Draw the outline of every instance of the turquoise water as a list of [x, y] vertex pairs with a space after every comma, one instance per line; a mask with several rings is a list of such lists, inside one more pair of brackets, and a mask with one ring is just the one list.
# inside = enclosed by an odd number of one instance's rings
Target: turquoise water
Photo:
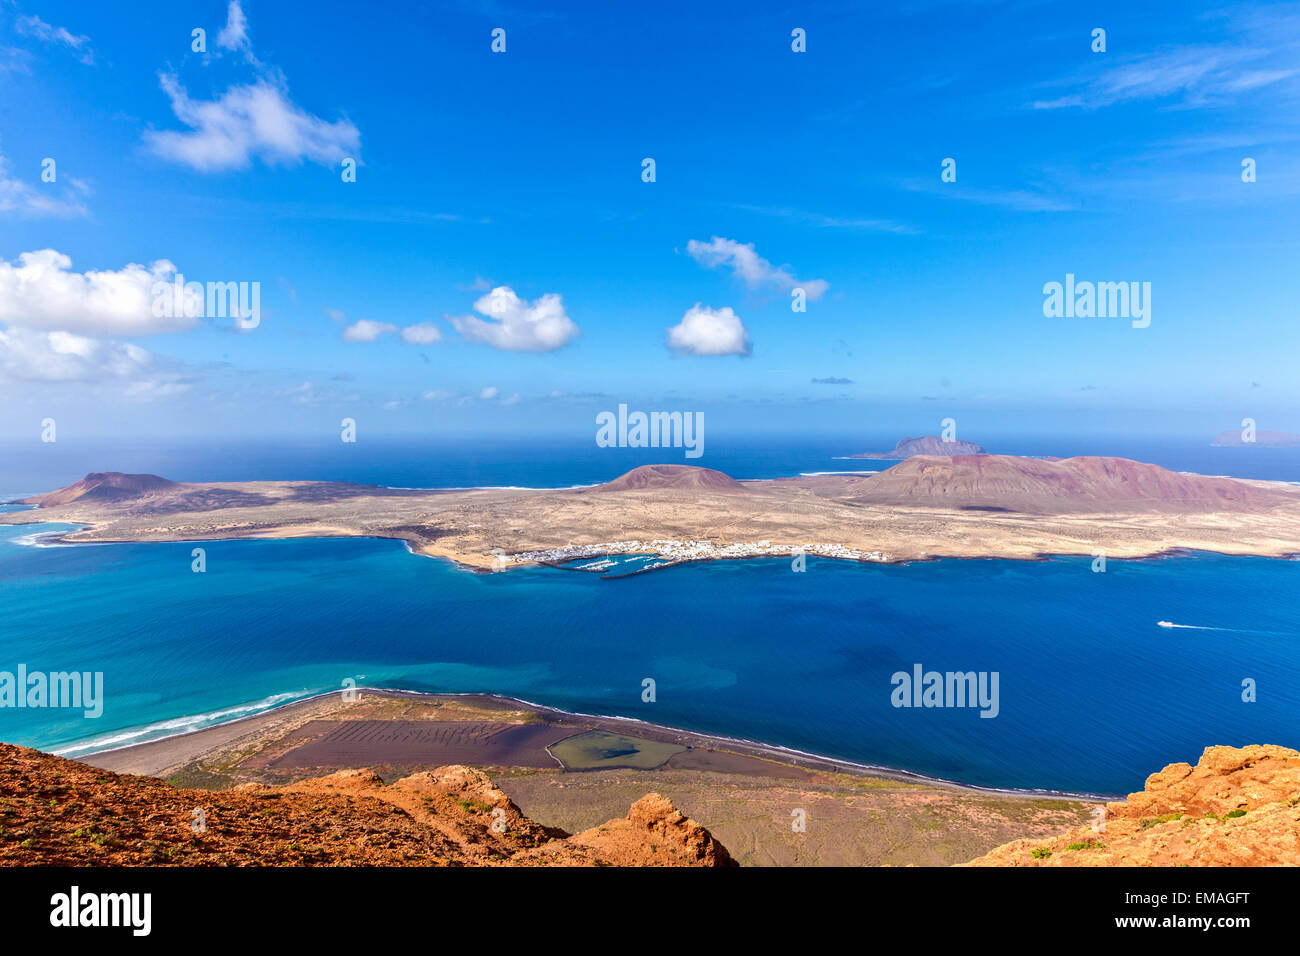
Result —
[[[521, 569], [487, 576], [410, 554], [399, 542], [349, 539], [209, 542], [206, 574], [191, 572], [190, 543], [39, 547], [16, 543], [54, 524], [0, 530], [0, 669], [103, 671], [106, 702], [98, 720], [64, 709], [0, 709], [0, 739], [69, 752], [173, 733], [294, 697], [340, 688], [342, 680], [443, 692], [496, 692], [572, 710], [628, 716], [986, 786], [1115, 793], [1138, 789], [1147, 774], [1172, 761], [1193, 760], [1207, 744], [1300, 743], [1300, 562], [1204, 555], [1110, 563], [1105, 574], [1093, 574], [1088, 558], [1028, 562], [951, 560], [892, 567], [809, 559], [805, 574], [779, 559], [680, 566], [618, 581], [553, 569]], [[894, 708], [890, 676], [917, 663], [927, 670], [999, 672], [1000, 713], [983, 720], [974, 709]], [[1257, 681], [1258, 701], [1242, 702], [1242, 679]], [[640, 700], [645, 677], [657, 681], [657, 701]], [[1157, 627], [1161, 619], [1208, 629]]]

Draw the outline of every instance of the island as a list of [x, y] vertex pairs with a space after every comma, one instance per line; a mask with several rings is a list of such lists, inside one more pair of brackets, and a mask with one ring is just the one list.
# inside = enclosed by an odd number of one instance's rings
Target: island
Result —
[[77, 529], [50, 533], [60, 543], [364, 536], [404, 540], [415, 554], [448, 559], [470, 569], [495, 572], [537, 563], [567, 566], [581, 560], [600, 565], [608, 556], [644, 555], [655, 568], [688, 561], [800, 556], [896, 563], [947, 557], [1037, 559], [1050, 555], [1096, 555], [1128, 559], [1185, 550], [1282, 557], [1300, 553], [1300, 485], [1184, 474], [1128, 459], [1103, 457], [1043, 459], [996, 455], [912, 456], [881, 472], [740, 481], [712, 469], [671, 464], [641, 466], [605, 484], [576, 488], [406, 489], [323, 481], [174, 482], [155, 476], [95, 473], [63, 489], [24, 500], [35, 509], [0, 514], [0, 524], [70, 523]]

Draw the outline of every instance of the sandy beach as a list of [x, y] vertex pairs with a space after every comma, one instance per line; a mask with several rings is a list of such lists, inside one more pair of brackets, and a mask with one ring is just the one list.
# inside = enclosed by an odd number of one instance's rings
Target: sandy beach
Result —
[[[81, 761], [113, 771], [167, 778], [200, 761], [272, 771], [331, 768], [386, 765], [411, 766], [461, 762], [479, 766], [557, 768], [564, 765], [547, 750], [552, 743], [593, 731], [673, 744], [686, 749], [663, 763], [663, 767], [797, 779], [820, 773], [842, 774], [979, 793], [1038, 799], [1098, 799], [1105, 796], [980, 788], [888, 768], [869, 766], [795, 751], [773, 745], [681, 730], [624, 718], [575, 714], [507, 697], [491, 695], [445, 695], [360, 687], [356, 701], [343, 701], [340, 691], [285, 704], [270, 710], [200, 730], [79, 757]], [[369, 746], [329, 739], [339, 724], [395, 723], [402, 732], [419, 723], [511, 727], [536, 731], [505, 742], [471, 734], [449, 743], [428, 741], [426, 746], [405, 747], [380, 737]]]

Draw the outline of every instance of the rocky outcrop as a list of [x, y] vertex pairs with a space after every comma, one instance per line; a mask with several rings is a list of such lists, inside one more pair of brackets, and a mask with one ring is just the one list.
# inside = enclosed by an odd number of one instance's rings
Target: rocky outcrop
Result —
[[1131, 794], [1126, 803], [1108, 803], [1104, 820], [1047, 840], [1020, 840], [1001, 846], [966, 866], [1300, 866], [1300, 751], [1278, 746], [1253, 745], [1240, 748], [1217, 746], [1207, 748], [1195, 766], [1177, 762], [1148, 777], [1143, 791]]
[[574, 842], [631, 863], [657, 862], [666, 865], [689, 866], [736, 866], [725, 848], [703, 827], [677, 810], [669, 800], [657, 793], [650, 793], [634, 803], [625, 820], [617, 821], [584, 832], [572, 838]]
[[485, 774], [465, 766], [444, 766], [387, 783], [370, 769], [351, 769], [281, 787], [250, 784], [223, 791], [176, 788], [155, 778], [121, 775], [26, 748], [0, 743], [0, 865], [118, 866], [162, 865], [597, 866], [734, 866], [728, 853], [703, 827], [681, 814], [670, 802], [654, 793], [636, 802], [627, 816], [576, 836], [532, 822]]
[[962, 440], [947, 441], [937, 436], [926, 436], [918, 438], [906, 437], [898, 441], [894, 449], [885, 452], [861, 453], [845, 457], [857, 459], [896, 460], [906, 459], [916, 455], [939, 455], [950, 456], [955, 455], [986, 454], [985, 449], [974, 443]]

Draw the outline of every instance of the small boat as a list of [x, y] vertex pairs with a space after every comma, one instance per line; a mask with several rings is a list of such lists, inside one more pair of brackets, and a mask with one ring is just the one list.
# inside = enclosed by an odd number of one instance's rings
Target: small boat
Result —
[[1172, 628], [1176, 626], [1174, 623], [1167, 621], [1157, 621], [1158, 626], [1168, 628]]

